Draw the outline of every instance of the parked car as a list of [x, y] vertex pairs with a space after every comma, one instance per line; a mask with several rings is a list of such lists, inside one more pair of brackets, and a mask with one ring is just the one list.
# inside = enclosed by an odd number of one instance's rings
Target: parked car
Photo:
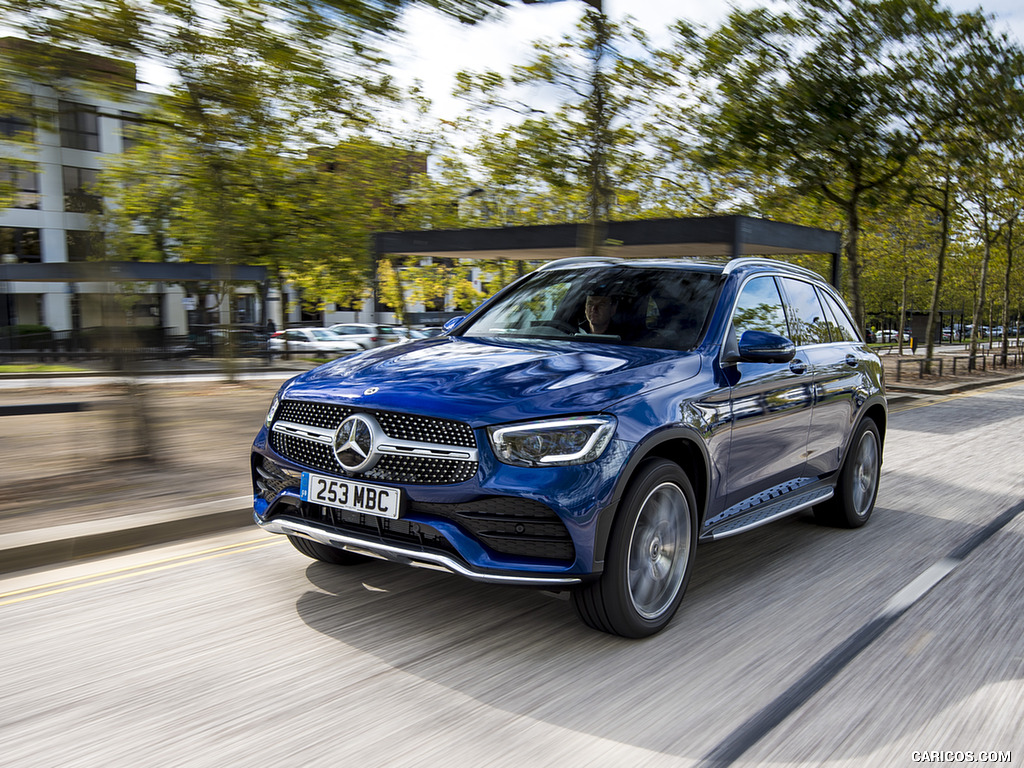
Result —
[[241, 357], [265, 355], [268, 341], [267, 336], [262, 332], [249, 328], [208, 327], [195, 329], [188, 335], [188, 343], [192, 353], [204, 356], [236, 356]]
[[368, 349], [404, 340], [406, 337], [401, 328], [394, 326], [371, 324], [349, 323], [332, 324], [329, 329], [347, 340], [355, 342], [363, 349]]
[[413, 340], [431, 338], [438, 336], [444, 333], [444, 329], [441, 327], [426, 327], [428, 328], [416, 329], [409, 329], [405, 334], [405, 340]]
[[255, 520], [266, 531], [286, 535], [301, 553], [324, 562], [347, 566], [375, 558], [451, 572], [482, 582], [569, 591], [581, 620], [596, 629], [628, 637], [647, 636], [664, 628], [679, 607], [694, 565], [697, 542], [725, 538], [810, 508], [822, 523], [855, 529], [869, 521], [878, 489], [887, 411], [880, 359], [868, 349], [838, 293], [811, 271], [765, 259], [736, 259], [726, 265], [596, 258], [553, 261], [508, 286], [442, 336], [369, 352], [322, 366], [286, 382], [274, 398], [252, 448]]
[[364, 349], [357, 343], [344, 339], [326, 328], [292, 328], [277, 332], [270, 337], [269, 345], [273, 352], [312, 353], [321, 353], [338, 354], [359, 352]]
[[[894, 329], [887, 329], [879, 332], [877, 335], [880, 341], [890, 343], [895, 343], [899, 341], [899, 332]], [[910, 341], [911, 337], [909, 330], [905, 330], [902, 335], [904, 341]]]

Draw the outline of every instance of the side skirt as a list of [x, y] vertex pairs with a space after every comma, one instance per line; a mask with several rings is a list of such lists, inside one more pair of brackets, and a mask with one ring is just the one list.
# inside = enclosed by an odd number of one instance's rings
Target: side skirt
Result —
[[739, 514], [728, 516], [724, 521], [705, 530], [699, 537], [699, 541], [712, 541], [732, 536], [791, 515], [831, 498], [834, 494], [833, 486], [818, 486], [808, 490], [799, 490], [790, 492], [761, 503]]

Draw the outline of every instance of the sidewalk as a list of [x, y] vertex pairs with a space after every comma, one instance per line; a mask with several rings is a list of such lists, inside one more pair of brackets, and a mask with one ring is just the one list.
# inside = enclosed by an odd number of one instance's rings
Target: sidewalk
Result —
[[[82, 404], [84, 411], [0, 417], [0, 573], [190, 537], [251, 523], [251, 489], [249, 475], [249, 449], [276, 389], [296, 371], [259, 372], [264, 378], [235, 381], [178, 378], [178, 383], [154, 383], [132, 386], [106, 378], [85, 381], [81, 378], [24, 380], [24, 387], [0, 388], [0, 406]], [[148, 428], [140, 430], [139, 413], [144, 414]]]
[[[7, 381], [0, 390], [0, 405], [84, 404], [89, 409], [69, 412], [0, 417], [0, 574], [252, 525], [249, 449], [276, 389], [295, 370], [262, 370], [262, 378], [229, 382], [220, 377], [197, 381], [195, 377], [162, 378], [139, 387], [100, 378], [90, 381], [81, 378]], [[923, 395], [944, 395], [1024, 378], [1024, 368], [977, 371], [969, 375], [917, 378], [917, 365], [904, 369], [901, 383], [895, 384], [896, 354], [883, 355], [891, 402]], [[139, 458], [147, 446], [137, 430], [139, 412], [148, 418], [150, 459]]]
[[[935, 349], [935, 360], [943, 359], [942, 375], [938, 375], [938, 366], [933, 364], [933, 374], [924, 374], [920, 364], [925, 355], [909, 353], [909, 345], [904, 355], [900, 356], [895, 349], [879, 355], [885, 371], [887, 392], [890, 402], [901, 396], [920, 394], [940, 395], [961, 392], [1024, 378], [1024, 366], [1012, 364], [1005, 368], [993, 365], [993, 354], [997, 354], [999, 350], [979, 349], [976, 370], [967, 371], [967, 352], [962, 345], [946, 345]], [[953, 361], [956, 357], [956, 374], [953, 373]], [[982, 356], [986, 357], [984, 370], [982, 368]]]

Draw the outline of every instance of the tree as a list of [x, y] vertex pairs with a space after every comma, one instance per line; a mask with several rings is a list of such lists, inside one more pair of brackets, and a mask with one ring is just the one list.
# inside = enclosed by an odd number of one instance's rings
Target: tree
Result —
[[[916, 162], [917, 170], [907, 179], [908, 199], [931, 210], [940, 218], [941, 233], [927, 327], [935, 328], [944, 279], [946, 255], [948, 251], [952, 218], [978, 176], [974, 169], [985, 165], [993, 147], [1011, 145], [1020, 134], [1021, 81], [1024, 76], [1024, 60], [1019, 46], [989, 29], [990, 18], [978, 13], [957, 16], [958, 35], [944, 48], [936, 52], [940, 64], [932, 68], [932, 76], [924, 100], [924, 120], [930, 124], [930, 140]], [[935, 337], [928, 331], [926, 366], [930, 366]], [[981, 177], [987, 183], [987, 171], [982, 170]]]
[[845, 250], [854, 314], [859, 325], [865, 323], [860, 245], [863, 211], [900, 177], [927, 137], [919, 96], [928, 81], [935, 54], [956, 34], [953, 16], [926, 0], [795, 0], [786, 11], [775, 12], [762, 8], [733, 12], [721, 27], [702, 39], [696, 49], [695, 74], [708, 79], [705, 158], [724, 167], [750, 169], [786, 180], [800, 194], [813, 195], [842, 211], [845, 222]]
[[675, 79], [659, 62], [644, 33], [630, 23], [612, 24], [597, 7], [588, 7], [575, 31], [556, 41], [535, 41], [532, 58], [507, 76], [496, 72], [459, 72], [457, 93], [468, 99], [479, 113], [490, 114], [497, 110], [512, 110], [519, 119], [486, 134], [472, 152], [486, 178], [489, 195], [509, 195], [525, 208], [537, 201], [529, 221], [537, 224], [546, 217], [588, 222], [584, 246], [591, 250], [602, 242], [601, 224], [621, 214], [623, 204], [629, 205], [647, 166], [639, 123], [648, 114], [658, 92]]
[[918, 208], [907, 209], [900, 198], [895, 198], [865, 221], [865, 232], [862, 242], [866, 268], [863, 274], [866, 295], [873, 296], [877, 305], [876, 312], [884, 318], [895, 318], [898, 350], [901, 355], [904, 350], [903, 329], [908, 325], [910, 313], [927, 307], [927, 287], [931, 279], [932, 257], [939, 234], [934, 219]]
[[[170, 81], [143, 122], [141, 147], [125, 156], [106, 180], [110, 255], [120, 258], [190, 259], [230, 264], [267, 264], [276, 276], [293, 267], [299, 283], [324, 295], [363, 291], [369, 270], [367, 237], [356, 222], [374, 225], [352, 186], [339, 190], [349, 179], [322, 173], [315, 151], [372, 124], [375, 108], [395, 95], [376, 46], [382, 34], [396, 30], [401, 11], [416, 0], [160, 0], [143, 6], [114, 0], [71, 0], [58, 6], [39, 0], [8, 0], [11, 12], [4, 19], [22, 37], [46, 43], [45, 50], [63, 52], [57, 56], [14, 55], [13, 70], [58, 88], [75, 73], [65, 61], [85, 50], [130, 62], [155, 61], [168, 72]], [[468, 23], [494, 13], [500, 5], [485, 0], [419, 0]], [[395, 185], [382, 182], [370, 197], [369, 214], [381, 212]], [[360, 157], [348, 159], [360, 165], [359, 184], [369, 184]], [[108, 78], [94, 78], [97, 89], [109, 86]], [[375, 182], [392, 178], [380, 172]], [[344, 204], [333, 205], [339, 192]]]

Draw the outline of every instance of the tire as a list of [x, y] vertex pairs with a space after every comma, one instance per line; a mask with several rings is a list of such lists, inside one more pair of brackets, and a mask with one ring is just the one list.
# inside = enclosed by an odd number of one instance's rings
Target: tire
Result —
[[696, 503], [691, 484], [686, 474], [677, 464], [661, 459], [656, 459], [643, 464], [624, 495], [614, 521], [604, 570], [599, 579], [576, 589], [571, 596], [580, 619], [591, 628], [628, 638], [640, 638], [656, 634], [669, 623], [683, 598], [690, 576], [696, 549], [697, 531]]
[[871, 516], [877, 495], [879, 484], [881, 460], [881, 440], [877, 425], [871, 418], [865, 418], [858, 427], [840, 473], [833, 498], [814, 507], [815, 519], [822, 524], [847, 528], [857, 528], [863, 526]]
[[288, 535], [287, 538], [298, 551], [311, 558], [323, 562], [338, 565], [358, 565], [373, 561], [372, 558], [327, 545], [298, 536]]

